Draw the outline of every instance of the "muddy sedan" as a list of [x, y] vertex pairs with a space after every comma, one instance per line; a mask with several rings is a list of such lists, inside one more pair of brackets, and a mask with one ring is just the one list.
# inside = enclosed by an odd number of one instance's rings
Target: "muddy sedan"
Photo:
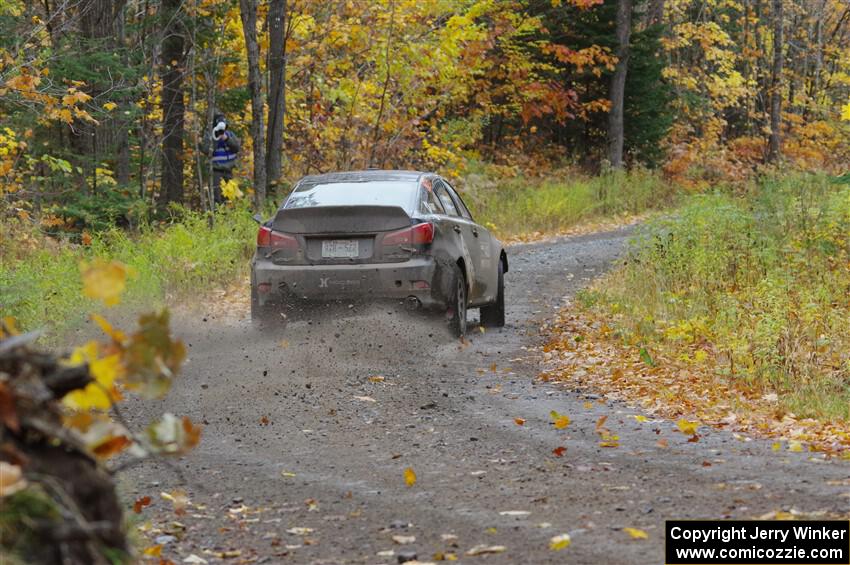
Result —
[[262, 222], [257, 237], [257, 247], [251, 263], [251, 317], [259, 323], [285, 319], [293, 309], [302, 309], [310, 303], [344, 300], [395, 300], [410, 309], [426, 309], [445, 316], [453, 333], [459, 336], [466, 332], [468, 308], [480, 308], [481, 323], [490, 326], [504, 326], [504, 275], [508, 270], [507, 256], [500, 242], [486, 229], [476, 223], [459, 195], [446, 180], [435, 174], [409, 171], [367, 171], [308, 176], [299, 181], [272, 219]]

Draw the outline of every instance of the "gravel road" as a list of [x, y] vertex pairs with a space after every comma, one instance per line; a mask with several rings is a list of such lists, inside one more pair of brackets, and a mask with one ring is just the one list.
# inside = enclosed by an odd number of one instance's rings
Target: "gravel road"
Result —
[[[151, 460], [121, 473], [120, 480], [128, 500], [149, 494], [154, 500], [136, 523], [151, 522], [147, 537], [163, 542], [163, 555], [179, 563], [192, 553], [210, 562], [315, 563], [397, 563], [401, 554], [432, 562], [437, 554], [455, 553], [461, 563], [663, 563], [665, 518], [750, 518], [779, 510], [847, 512], [849, 486], [834, 486], [850, 476], [847, 462], [822, 462], [805, 453], [773, 452], [770, 442], [736, 437], [731, 432], [709, 431], [692, 444], [667, 421], [636, 422], [637, 410], [536, 380], [540, 324], [582, 286], [606, 270], [624, 249], [626, 230], [511, 247], [506, 299], [508, 326], [482, 334], [473, 323], [465, 344], [449, 339], [445, 331], [420, 318], [379, 309], [353, 312], [347, 309], [291, 324], [284, 332], [255, 332], [245, 318], [247, 310], [214, 316], [197, 309], [175, 314], [174, 329], [189, 345], [189, 360], [167, 401], [128, 405], [128, 418], [139, 425], [165, 409], [204, 424], [202, 444], [188, 456], [169, 465]], [[193, 504], [186, 515], [176, 517], [158, 493], [183, 487]], [[604, 414], [607, 428], [620, 437], [620, 448], [601, 448], [594, 424]], [[569, 533], [573, 544], [558, 553], [548, 549], [551, 536]], [[550, 410], [569, 415], [573, 422], [563, 431], [551, 426]], [[465, 554], [476, 546], [504, 546], [503, 552], [474, 556]], [[644, 529], [648, 539], [632, 539], [623, 527]], [[413, 468], [418, 479], [412, 487], [405, 484], [404, 469]], [[662, 437], [670, 443], [665, 450], [656, 445]], [[560, 458], [552, 453], [559, 446], [567, 448]]]

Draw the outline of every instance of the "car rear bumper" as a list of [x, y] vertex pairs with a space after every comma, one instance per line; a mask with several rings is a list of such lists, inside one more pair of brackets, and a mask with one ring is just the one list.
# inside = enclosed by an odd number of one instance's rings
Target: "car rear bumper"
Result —
[[[437, 282], [437, 268], [434, 259], [428, 256], [420, 256], [401, 263], [386, 263], [327, 265], [281, 265], [255, 257], [252, 263], [252, 284], [256, 285], [259, 303], [298, 301], [327, 301], [344, 299], [371, 300], [393, 299], [404, 300], [412, 296], [418, 299], [422, 306], [428, 308], [446, 307], [446, 303], [438, 289], [434, 287]], [[423, 282], [428, 284], [428, 288], [423, 288]]]

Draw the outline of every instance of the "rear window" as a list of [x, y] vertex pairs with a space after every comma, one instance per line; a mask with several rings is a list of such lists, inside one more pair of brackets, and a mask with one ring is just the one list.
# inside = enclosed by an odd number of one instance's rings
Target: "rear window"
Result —
[[411, 213], [418, 204], [417, 197], [417, 183], [408, 181], [373, 181], [369, 182], [343, 182], [319, 184], [309, 184], [300, 186], [293, 191], [284, 205], [284, 209], [317, 207], [326, 206], [351, 206], [362, 205], [395, 206], [403, 208], [406, 212]]

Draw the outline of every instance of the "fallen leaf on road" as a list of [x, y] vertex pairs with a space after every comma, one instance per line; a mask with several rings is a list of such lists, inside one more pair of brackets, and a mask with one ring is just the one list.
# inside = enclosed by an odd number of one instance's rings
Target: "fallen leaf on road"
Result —
[[182, 560], [184, 563], [195, 564], [207, 564], [208, 562], [204, 559], [194, 554], [192, 554]]
[[369, 377], [368, 381], [375, 383], [384, 382], [386, 377], [382, 376], [378, 375], [379, 376], [373, 376]]
[[270, 421], [268, 417], [264, 415], [260, 419], [260, 423], [262, 426], [266, 426], [269, 425]]
[[569, 425], [571, 421], [569, 417], [565, 415], [559, 414], [557, 411], [553, 410], [550, 413], [555, 429], [564, 429]]
[[155, 545], [148, 547], [143, 550], [143, 554], [146, 556], [159, 557], [162, 552], [162, 545]]
[[607, 420], [608, 416], [606, 415], [602, 415], [597, 421], [595, 427], [597, 433], [601, 433], [603, 431], [607, 431], [604, 427], [604, 425]]
[[689, 421], [681, 417], [676, 423], [679, 430], [684, 434], [694, 436], [692, 435], [696, 435], [697, 430], [700, 426], [700, 422], [696, 421]]
[[354, 396], [355, 399], [360, 401], [369, 402], [375, 402], [377, 401], [373, 398], [369, 396]]
[[457, 561], [458, 559], [456, 554], [451, 552], [445, 552], [447, 553], [440, 552], [436, 552], [433, 557], [434, 561]]
[[569, 535], [565, 533], [551, 538], [549, 544], [550, 550], [557, 551], [561, 550], [567, 547], [571, 544], [571, 539]]
[[585, 401], [583, 404], [583, 407], [588, 410], [593, 408], [593, 403], [589, 401]]
[[637, 422], [642, 423], [647, 422], [648, 420], [648, 418], [642, 415], [633, 415], [633, 417]]
[[393, 535], [392, 540], [396, 543], [400, 545], [404, 545], [409, 544], [415, 542], [416, 538], [415, 536]]
[[282, 477], [291, 478], [296, 476], [296, 474], [285, 470], [282, 470], [280, 474], [281, 474]]
[[780, 442], [774, 442], [772, 445], [772, 450], [775, 451], [779, 451], [781, 448], [782, 447]]
[[142, 509], [147, 506], [151, 504], [151, 496], [144, 496], [139, 498], [134, 502], [133, 509], [134, 513], [138, 514], [141, 513]]
[[789, 440], [788, 449], [789, 451], [794, 452], [803, 452], [804, 450], [802, 443], [798, 441], [794, 440], [790, 441]]
[[660, 448], [667, 448], [668, 446], [668, 440], [664, 439], [660, 439], [656, 442], [656, 446]]
[[416, 483], [417, 479], [416, 474], [412, 468], [409, 467], [404, 470], [404, 476], [405, 482], [408, 487], [412, 487]]
[[622, 530], [626, 532], [634, 539], [648, 539], [648, 534], [644, 531], [640, 529], [628, 527], [626, 527]]
[[507, 511], [500, 511], [499, 514], [503, 516], [525, 516], [530, 514], [530, 512], [529, 511], [519, 510], [509, 510]]
[[185, 492], [179, 489], [177, 489], [169, 493], [165, 492], [161, 492], [160, 495], [162, 499], [172, 502], [174, 512], [178, 515], [182, 515], [186, 513], [186, 507], [189, 503], [189, 499]]
[[568, 448], [564, 447], [565, 446], [560, 446], [554, 449], [553, 449], [552, 453], [557, 457], [562, 457]]
[[314, 528], [302, 527], [292, 527], [294, 528], [287, 529], [286, 532], [293, 535], [306, 535], [314, 532]]
[[383, 550], [385, 551], [380, 551], [376, 553], [377, 556], [382, 557], [391, 557], [395, 554], [394, 550]]
[[524, 418], [518, 417], [514, 419], [514, 421], [516, 424], [521, 426], [524, 425], [526, 420]]
[[493, 554], [505, 552], [507, 547], [499, 545], [489, 546], [482, 544], [475, 546], [466, 552], [466, 556], [475, 556], [487, 554]]
[[619, 436], [613, 435], [603, 435], [598, 447], [609, 448], [615, 448], [619, 447]]

